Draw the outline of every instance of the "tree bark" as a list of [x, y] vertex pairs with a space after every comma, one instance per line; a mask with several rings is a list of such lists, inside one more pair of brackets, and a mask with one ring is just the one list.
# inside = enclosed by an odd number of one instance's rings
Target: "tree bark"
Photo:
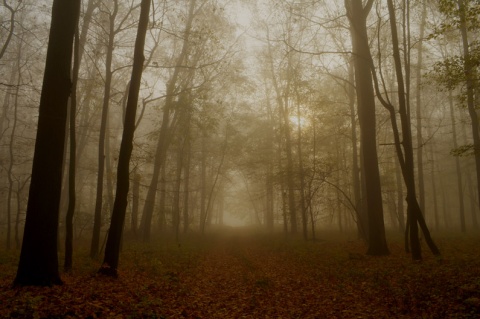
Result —
[[111, 222], [106, 245], [104, 261], [98, 273], [116, 277], [119, 259], [121, 241], [126, 211], [129, 187], [129, 167], [133, 144], [137, 106], [143, 68], [143, 64], [145, 60], [144, 53], [145, 40], [148, 27], [151, 0], [142, 0], [141, 5], [140, 16], [135, 44], [134, 51], [133, 65], [125, 117], [123, 132], [118, 161], [117, 174], [117, 183], [116, 192]]
[[345, 4], [347, 11], [347, 15], [350, 21], [350, 30], [352, 37], [352, 48], [354, 56], [355, 79], [357, 94], [358, 113], [360, 130], [361, 154], [364, 173], [368, 220], [368, 249], [367, 254], [374, 255], [385, 255], [389, 254], [385, 233], [380, 178], [376, 145], [376, 125], [375, 102], [371, 70], [371, 55], [369, 47], [366, 25], [366, 19], [374, 1], [369, 0], [364, 8], [361, 0], [345, 0]]
[[80, 1], [76, 0], [65, 1], [54, 0], [52, 8], [52, 16], [45, 70], [39, 109], [39, 115], [30, 189], [22, 248], [17, 273], [13, 285], [53, 285], [62, 283], [58, 270], [57, 242], [58, 230], [59, 207], [61, 188], [65, 133], [68, 102], [71, 86], [71, 69], [73, 40], [80, 9]]

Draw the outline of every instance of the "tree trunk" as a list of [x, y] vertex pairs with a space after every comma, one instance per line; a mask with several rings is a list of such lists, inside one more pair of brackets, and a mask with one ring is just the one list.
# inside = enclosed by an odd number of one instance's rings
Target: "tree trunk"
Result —
[[418, 55], [416, 69], [416, 119], [417, 123], [416, 127], [417, 139], [417, 154], [418, 176], [419, 202], [422, 212], [425, 212], [425, 195], [424, 178], [423, 155], [423, 151], [422, 118], [422, 100], [421, 102], [422, 75], [421, 71], [423, 66], [423, 41], [425, 32], [426, 16], [427, 15], [426, 2], [422, 2], [422, 12], [419, 36], [419, 39], [417, 45], [417, 49]]
[[374, 1], [369, 0], [364, 8], [361, 0], [345, 0], [345, 4], [350, 22], [350, 30], [352, 37], [352, 49], [354, 57], [355, 75], [355, 80], [357, 92], [358, 115], [359, 119], [362, 162], [363, 166], [365, 183], [366, 198], [368, 210], [368, 249], [367, 254], [374, 255], [387, 255], [389, 252], [386, 241], [384, 223], [380, 178], [376, 145], [376, 127], [375, 102], [371, 71], [371, 55], [369, 47], [366, 25], [366, 19]]
[[274, 230], [274, 164], [274, 123], [274, 119], [269, 99], [267, 97], [267, 113], [268, 119], [267, 138], [267, 162], [265, 188], [266, 186], [266, 200], [265, 225], [267, 230], [271, 232]]
[[[458, 196], [459, 204], [459, 208], [460, 228], [461, 232], [465, 233], [466, 231], [465, 213], [464, 202], [464, 198], [463, 183], [462, 172], [459, 157], [454, 156], [457, 179]], [[450, 114], [452, 129], [452, 136], [454, 150], [458, 148], [457, 135], [456, 125], [455, 121], [454, 106], [452, 93], [453, 92], [449, 91], [449, 106]]]
[[201, 188], [200, 193], [200, 217], [199, 224], [200, 230], [202, 234], [204, 233], [205, 225], [207, 210], [207, 181], [206, 172], [207, 168], [206, 159], [207, 154], [206, 149], [206, 133], [205, 129], [202, 129], [201, 154], [201, 159], [200, 188]]
[[[478, 119], [477, 110], [475, 103], [475, 90], [476, 66], [473, 62], [470, 52], [466, 16], [465, 0], [457, 0], [458, 7], [460, 18], [460, 31], [462, 40], [464, 67], [463, 71], [465, 76], [466, 82], [467, 106], [471, 121], [475, 163], [476, 171], [477, 185], [480, 185], [480, 133], [479, 131], [480, 127]], [[478, 200], [480, 203], [480, 186], [477, 186], [477, 192]]]
[[[396, 144], [396, 148], [405, 183], [407, 190], [407, 204], [408, 226], [410, 233], [409, 239], [412, 250], [412, 258], [416, 260], [421, 259], [421, 249], [418, 234], [418, 224], [421, 228], [426, 242], [434, 255], [441, 254], [431, 238], [420, 207], [416, 197], [414, 170], [413, 147], [411, 132], [411, 127], [405, 92], [405, 85], [402, 68], [400, 54], [395, 12], [392, 0], [387, 0], [392, 38], [393, 53], [398, 89], [398, 109], [402, 131], [402, 143], [399, 142], [400, 138], [396, 124], [395, 114], [392, 105], [386, 108], [390, 110], [392, 126], [394, 132]], [[402, 153], [401, 144], [404, 148]], [[385, 101], [381, 102], [385, 105]]]
[[396, 181], [397, 201], [397, 212], [398, 216], [397, 217], [399, 222], [400, 230], [405, 233], [406, 227], [404, 211], [404, 201], [403, 182], [402, 178], [401, 169], [399, 166], [399, 162], [397, 158], [395, 161], [395, 177]]
[[100, 233], [102, 225], [103, 194], [104, 188], [105, 158], [105, 148], [106, 130], [108, 118], [108, 112], [110, 100], [110, 93], [113, 73], [111, 69], [113, 56], [115, 33], [115, 21], [118, 11], [118, 1], [115, 0], [113, 11], [109, 18], [109, 33], [108, 44], [106, 49], [105, 74], [105, 82], [103, 100], [101, 119], [99, 136], [98, 159], [97, 188], [94, 217], [94, 222], [90, 253], [90, 258], [96, 258], [99, 253]]
[[72, 72], [72, 90], [70, 99], [69, 120], [69, 135], [70, 139], [69, 150], [69, 159], [70, 159], [68, 172], [69, 176], [68, 181], [68, 206], [66, 215], [65, 236], [65, 248], [64, 267], [65, 271], [71, 271], [73, 260], [73, 220], [75, 211], [76, 199], [76, 192], [75, 188], [76, 178], [76, 123], [77, 101], [77, 86], [80, 66], [79, 53], [79, 39], [78, 26], [77, 28], [74, 41], [73, 69]]
[[71, 69], [73, 40], [80, 9], [80, 1], [76, 0], [67, 1], [54, 0], [52, 8], [52, 16], [44, 77], [40, 103], [36, 142], [32, 169], [32, 173], [22, 249], [14, 285], [53, 285], [62, 283], [58, 270], [57, 242], [59, 213], [66, 121], [68, 102], [71, 86]]
[[118, 161], [117, 174], [117, 183], [116, 192], [111, 222], [106, 245], [104, 261], [99, 271], [102, 274], [116, 277], [120, 251], [120, 247], [128, 198], [129, 184], [129, 167], [131, 155], [133, 147], [133, 140], [135, 128], [135, 120], [139, 93], [143, 68], [145, 39], [149, 20], [149, 12], [151, 4], [151, 0], [142, 0], [138, 27], [134, 50], [133, 65], [125, 117], [123, 132]]
[[[17, 125], [18, 119], [18, 99], [21, 85], [22, 81], [22, 66], [20, 62], [21, 55], [23, 44], [23, 36], [19, 43], [18, 53], [16, 62], [17, 78], [16, 84], [15, 86], [13, 112], [13, 121], [11, 130], [10, 135], [10, 139], [8, 147], [9, 153], [9, 164], [7, 170], [8, 187], [7, 204], [7, 224], [6, 247], [7, 251], [11, 249], [11, 227], [12, 205], [12, 199], [14, 183], [14, 168], [15, 164], [14, 151], [14, 144]], [[10, 100], [10, 93], [8, 90], [6, 94], [5, 100]], [[7, 105], [5, 105], [5, 117], [6, 113]]]
[[134, 177], [132, 189], [132, 202], [131, 223], [131, 229], [132, 233], [135, 238], [137, 237], [138, 219], [138, 212], [140, 193], [140, 185], [141, 175], [135, 172]]
[[[270, 58], [270, 67], [272, 82], [275, 92], [280, 115], [280, 121], [282, 129], [281, 131], [285, 138], [285, 151], [287, 159], [286, 168], [286, 175], [285, 179], [287, 188], [288, 200], [288, 209], [290, 217], [291, 231], [293, 234], [297, 233], [296, 209], [295, 196], [295, 182], [293, 172], [294, 171], [293, 164], [292, 146], [291, 139], [291, 129], [288, 106], [289, 101], [290, 81], [288, 76], [286, 86], [282, 92], [276, 78], [274, 65], [273, 64], [273, 55], [270, 41], [267, 42]], [[291, 58], [289, 54], [289, 59], [288, 68], [291, 68]]]
[[361, 193], [360, 170], [358, 160], [359, 155], [358, 153], [357, 120], [357, 116], [355, 110], [355, 80], [354, 63], [353, 59], [349, 59], [349, 79], [347, 84], [348, 86], [347, 90], [349, 99], [350, 118], [352, 147], [352, 173], [353, 191], [356, 214], [356, 224], [358, 237], [367, 240], [367, 237], [365, 233], [364, 226], [365, 222], [361, 211], [362, 207], [361, 201], [362, 201]]
[[159, 138], [157, 143], [154, 163], [154, 170], [145, 201], [144, 210], [143, 210], [141, 230], [142, 230], [144, 241], [150, 241], [150, 230], [151, 224], [142, 222], [152, 219], [153, 211], [157, 190], [158, 180], [160, 175], [161, 167], [165, 165], [165, 160], [168, 148], [170, 144], [170, 120], [172, 108], [173, 108], [174, 96], [176, 89], [178, 77], [187, 57], [189, 49], [189, 39], [194, 15], [194, 11], [196, 0], [192, 0], [190, 3], [188, 17], [186, 23], [181, 52], [176, 61], [173, 73], [166, 86], [166, 97], [163, 110], [162, 121]]
[[187, 122], [187, 126], [185, 136], [185, 148], [184, 146], [185, 155], [183, 164], [184, 176], [184, 184], [183, 189], [184, 193], [183, 202], [183, 229], [184, 233], [187, 233], [189, 228], [189, 218], [190, 220], [189, 211], [190, 205], [189, 201], [190, 191], [189, 187], [190, 183], [190, 174], [191, 164], [190, 166], [191, 158], [191, 138], [190, 134], [191, 116], [191, 111], [189, 111]]
[[300, 187], [300, 204], [302, 223], [302, 229], [303, 237], [306, 241], [308, 239], [307, 220], [307, 211], [305, 201], [305, 177], [303, 160], [302, 137], [301, 119], [300, 112], [300, 96], [298, 91], [296, 89], [297, 119], [297, 147], [298, 163]]

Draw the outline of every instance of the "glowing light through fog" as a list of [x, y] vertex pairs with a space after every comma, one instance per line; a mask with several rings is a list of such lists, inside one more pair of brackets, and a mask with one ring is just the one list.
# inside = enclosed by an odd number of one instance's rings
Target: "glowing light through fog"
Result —
[[296, 127], [300, 126], [301, 127], [305, 127], [308, 123], [307, 119], [303, 117], [299, 116], [301, 117], [294, 116], [290, 116], [289, 119], [291, 124], [292, 124]]
[[246, 226], [246, 220], [230, 214], [226, 212], [223, 218], [223, 224], [226, 226], [237, 227], [241, 227]]

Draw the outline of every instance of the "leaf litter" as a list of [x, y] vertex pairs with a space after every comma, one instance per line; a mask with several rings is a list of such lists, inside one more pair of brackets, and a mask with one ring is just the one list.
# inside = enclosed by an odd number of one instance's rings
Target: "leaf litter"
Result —
[[437, 241], [443, 253], [442, 259], [435, 258], [424, 251], [423, 262], [413, 262], [403, 250], [400, 240], [390, 242], [391, 255], [384, 257], [372, 257], [364, 255], [365, 247], [362, 242], [329, 239], [313, 242], [263, 235], [254, 235], [231, 232], [227, 235], [218, 235], [217, 241], [198, 238], [186, 238], [181, 245], [166, 242], [156, 245], [126, 244], [120, 260], [119, 278], [115, 279], [95, 274], [101, 262], [89, 260], [87, 252], [78, 252], [73, 272], [62, 274], [64, 285], [49, 287], [28, 287], [12, 288], [18, 255], [0, 259], [0, 318], [7, 318], [480, 318], [480, 251], [478, 236], [446, 236]]

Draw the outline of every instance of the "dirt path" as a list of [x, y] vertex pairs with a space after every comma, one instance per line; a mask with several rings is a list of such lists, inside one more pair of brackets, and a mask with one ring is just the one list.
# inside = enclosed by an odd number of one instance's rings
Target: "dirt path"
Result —
[[[342, 317], [347, 314], [354, 315], [354, 309], [342, 309], [344, 305], [337, 302], [343, 289], [336, 284], [336, 279], [330, 275], [333, 269], [325, 268], [325, 264], [315, 266], [294, 257], [287, 251], [283, 251], [270, 245], [261, 245], [250, 237], [239, 235], [232, 235], [201, 257], [195, 268], [180, 279], [189, 292], [186, 297], [185, 307], [182, 313], [185, 317], [219, 318], [327, 318]], [[361, 316], [365, 309], [358, 309], [357, 315]], [[343, 299], [349, 296], [343, 294]]]

